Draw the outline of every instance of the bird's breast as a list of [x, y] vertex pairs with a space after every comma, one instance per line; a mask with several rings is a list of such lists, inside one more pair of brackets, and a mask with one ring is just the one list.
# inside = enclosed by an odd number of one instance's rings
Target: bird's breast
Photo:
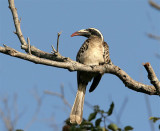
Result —
[[104, 62], [104, 56], [103, 58], [104, 49], [102, 45], [102, 44], [93, 43], [88, 45], [88, 49], [81, 54], [79, 59], [80, 63], [82, 63], [88, 65], [99, 65], [99, 64]]

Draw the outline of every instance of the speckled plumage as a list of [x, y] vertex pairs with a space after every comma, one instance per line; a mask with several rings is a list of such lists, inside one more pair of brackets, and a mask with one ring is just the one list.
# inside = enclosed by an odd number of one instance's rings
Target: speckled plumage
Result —
[[[103, 36], [97, 29], [93, 28], [88, 28], [90, 29], [82, 30], [81, 30], [78, 32], [76, 32], [72, 35], [80, 33], [81, 36], [89, 37], [88, 38], [83, 44], [79, 50], [77, 54], [76, 61], [83, 64], [88, 65], [92, 65], [92, 66], [96, 65], [107, 64], [111, 63], [111, 61], [109, 55], [109, 48], [106, 42], [105, 41], [104, 43]], [[93, 82], [91, 86], [89, 91], [91, 92], [96, 88], [98, 84], [101, 79], [102, 75], [97, 73], [93, 73], [85, 72], [78, 71], [77, 74], [78, 89], [73, 107], [72, 108], [70, 116], [70, 122], [73, 123], [81, 124], [82, 120], [83, 112], [84, 96], [85, 98], [86, 87], [89, 81], [91, 81], [93, 78]], [[83, 31], [84, 31], [85, 34], [83, 36]], [[88, 35], [87, 33], [88, 30]]]

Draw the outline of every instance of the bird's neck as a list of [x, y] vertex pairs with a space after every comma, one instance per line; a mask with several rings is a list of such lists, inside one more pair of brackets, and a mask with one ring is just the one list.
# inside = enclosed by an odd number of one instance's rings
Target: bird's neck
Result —
[[102, 42], [103, 43], [104, 42], [103, 39], [97, 36], [91, 36], [87, 39], [89, 39], [93, 41], [97, 41], [101, 43]]

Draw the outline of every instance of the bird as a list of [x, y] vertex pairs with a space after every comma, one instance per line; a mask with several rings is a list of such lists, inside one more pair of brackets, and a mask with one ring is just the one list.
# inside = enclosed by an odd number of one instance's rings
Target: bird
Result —
[[[93, 66], [106, 64], [110, 64], [112, 63], [110, 59], [109, 51], [109, 47], [107, 43], [105, 41], [104, 43], [104, 38], [102, 34], [98, 29], [94, 28], [89, 28], [87, 29], [82, 29], [72, 34], [71, 37], [76, 36], [83, 36], [87, 38], [79, 50], [76, 57], [76, 61], [85, 65]], [[83, 110], [84, 100], [85, 96], [86, 88], [89, 82], [93, 79], [93, 81], [89, 90], [89, 92], [93, 92], [101, 80], [102, 74], [98, 73], [85, 72], [81, 71], [77, 71], [77, 80], [78, 88], [74, 103], [71, 110], [70, 117], [70, 123], [75, 123], [79, 125], [82, 123], [83, 115]]]

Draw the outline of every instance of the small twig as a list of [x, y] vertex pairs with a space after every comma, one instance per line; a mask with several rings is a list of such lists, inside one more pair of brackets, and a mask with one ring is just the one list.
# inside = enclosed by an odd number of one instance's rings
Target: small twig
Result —
[[155, 35], [150, 33], [147, 34], [148, 36], [149, 37], [156, 40], [160, 40], [160, 36]]
[[160, 54], [156, 53], [155, 55], [159, 60], [160, 58]]
[[104, 120], [104, 127], [106, 130], [106, 116], [103, 116]]
[[51, 53], [57, 53], [57, 52], [53, 45], [51, 45], [52, 49]]
[[124, 113], [128, 100], [127, 96], [123, 101], [120, 108], [116, 117], [117, 119], [117, 123], [118, 125], [121, 124], [121, 121], [120, 121], [122, 117], [123, 112]]
[[15, 117], [13, 121], [13, 124], [15, 127], [19, 118], [18, 110], [17, 101], [17, 94], [14, 94], [14, 102], [13, 100], [14, 104], [13, 102], [13, 108]]
[[156, 9], [160, 10], [160, 5], [159, 5], [152, 0], [149, 0], [149, 4]]
[[63, 92], [62, 90], [60, 95], [60, 93], [48, 91], [46, 91], [48, 90], [44, 91], [44, 93], [55, 96], [60, 97], [65, 105], [67, 105], [70, 109], [72, 107], [69, 103], [64, 96]]
[[62, 32], [58, 32], [57, 37], [57, 50], [55, 49], [53, 45], [51, 45], [52, 48], [52, 52], [50, 53], [59, 54], [59, 38]]
[[[149, 96], [145, 94], [144, 95], [146, 104], [146, 108], [148, 116], [148, 118], [152, 116], [152, 112], [151, 105], [149, 100]], [[154, 124], [153, 122], [149, 121], [148, 121], [150, 125], [151, 131], [155, 131]]]
[[154, 86], [156, 89], [159, 96], [160, 94], [160, 82], [157, 77], [151, 65], [149, 64], [151, 63], [147, 63], [143, 64], [148, 73], [148, 77], [151, 82]]
[[58, 32], [57, 41], [57, 52], [59, 52], [59, 38], [62, 32]]
[[34, 114], [33, 114], [31, 119], [27, 124], [24, 129], [25, 131], [29, 129], [31, 126], [37, 119], [42, 105], [43, 96], [39, 96], [38, 92], [35, 88], [35, 90], [33, 90], [33, 95], [37, 103], [37, 104]]
[[[0, 118], [2, 122], [1, 125], [2, 123], [5, 127], [7, 131], [14, 131], [18, 120], [19, 120], [19, 114], [17, 110], [17, 100], [15, 95], [13, 102], [13, 107], [10, 107], [10, 99], [9, 101], [8, 97], [4, 97], [1, 101], [2, 105], [4, 108], [0, 108]], [[14, 115], [11, 114], [15, 113], [14, 114]]]
[[61, 93], [63, 97], [65, 97], [64, 92], [64, 86], [63, 85], [59, 86], [61, 87]]
[[28, 52], [30, 56], [31, 54], [31, 49], [30, 40], [28, 36], [27, 38], [28, 48]]

